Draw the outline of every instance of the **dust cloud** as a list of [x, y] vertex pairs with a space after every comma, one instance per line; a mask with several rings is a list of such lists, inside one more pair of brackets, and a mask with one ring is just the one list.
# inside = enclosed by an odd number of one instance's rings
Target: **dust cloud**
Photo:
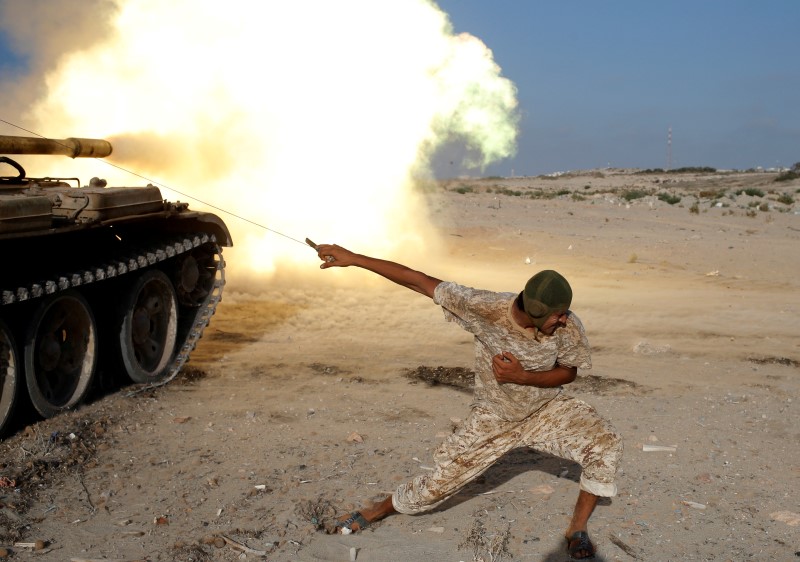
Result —
[[229, 283], [308, 270], [313, 251], [300, 245], [306, 236], [318, 242], [333, 242], [396, 259], [437, 253], [438, 239], [428, 220], [431, 159], [445, 143], [462, 142], [474, 158], [463, 165], [478, 168], [514, 153], [517, 132], [516, 91], [480, 40], [467, 34], [455, 34], [446, 14], [433, 2], [423, 0], [272, 2], [189, 0], [106, 0], [50, 2], [43, 0], [4, 0], [0, 2], [0, 28], [26, 64], [16, 71], [4, 71], [0, 83], [4, 107], [0, 134], [28, 135], [17, 126], [50, 138], [78, 137], [107, 138], [115, 148], [108, 162], [37, 157], [21, 158], [30, 176], [106, 177], [111, 185], [157, 184], [167, 200], [189, 201], [191, 209], [215, 212], [229, 225], [236, 247], [226, 250]]

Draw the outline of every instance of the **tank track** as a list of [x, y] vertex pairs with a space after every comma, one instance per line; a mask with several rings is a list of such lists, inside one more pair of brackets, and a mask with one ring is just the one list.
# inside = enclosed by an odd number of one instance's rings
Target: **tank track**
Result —
[[196, 304], [196, 313], [184, 341], [179, 343], [178, 348], [172, 363], [166, 371], [167, 375], [159, 381], [144, 385], [148, 388], [164, 385], [176, 377], [194, 349], [213, 315], [222, 295], [222, 291], [225, 284], [224, 271], [225, 264], [222, 258], [222, 250], [218, 243], [214, 234], [204, 233], [192, 233], [173, 236], [164, 242], [140, 248], [120, 259], [112, 259], [102, 264], [61, 274], [54, 274], [50, 279], [34, 282], [12, 289], [4, 289], [0, 294], [0, 305], [5, 306], [20, 303], [70, 289], [98, 283], [150, 267], [205, 245], [210, 245], [216, 257], [214, 261], [216, 268], [212, 286], [202, 302]]

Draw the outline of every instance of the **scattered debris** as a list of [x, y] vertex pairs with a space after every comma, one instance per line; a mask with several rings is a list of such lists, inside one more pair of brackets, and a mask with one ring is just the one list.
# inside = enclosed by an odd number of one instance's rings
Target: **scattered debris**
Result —
[[676, 452], [677, 446], [660, 445], [648, 444], [643, 444], [641, 449], [645, 452]]
[[705, 510], [707, 506], [703, 504], [697, 502], [684, 500], [685, 501], [681, 501], [681, 504], [685, 505], [692, 508], [701, 510]]
[[311, 523], [318, 530], [331, 528], [335, 528], [335, 520], [336, 510], [330, 502], [320, 497], [315, 500], [311, 500], [298, 504], [295, 511], [301, 518]]
[[250, 554], [256, 556], [266, 556], [267, 552], [265, 551], [252, 549], [243, 544], [233, 540], [228, 537], [224, 535], [220, 535], [227, 545], [237, 550], [246, 554]]
[[641, 559], [638, 554], [637, 551], [622, 541], [622, 540], [612, 533], [609, 535], [609, 539], [612, 543], [618, 547], [631, 557], [635, 559]]
[[[508, 549], [508, 544], [511, 536], [510, 529], [510, 524], [507, 524], [504, 530], [492, 533], [488, 532], [480, 518], [475, 518], [469, 534], [459, 548], [472, 548], [473, 552], [473, 561], [483, 560], [489, 562], [500, 562], [504, 556], [510, 556]], [[482, 556], [484, 551], [487, 556]]]
[[785, 511], [774, 512], [770, 514], [771, 519], [777, 521], [785, 523], [790, 526], [800, 526], [800, 514], [796, 513], [787, 510], [783, 510]]
[[34, 542], [16, 542], [12, 545], [16, 548], [20, 548], [31, 549], [35, 551], [43, 550], [46, 546], [45, 542], [41, 540], [38, 540]]

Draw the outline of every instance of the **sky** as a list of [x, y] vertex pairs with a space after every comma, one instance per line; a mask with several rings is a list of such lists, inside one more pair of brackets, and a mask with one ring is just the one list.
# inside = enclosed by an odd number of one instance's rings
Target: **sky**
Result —
[[[800, 3], [795, 0], [671, 0], [667, 1], [617, 0], [606, 1], [440, 0], [438, 5], [448, 14], [456, 31], [474, 34], [488, 46], [503, 74], [516, 85], [521, 123], [516, 156], [487, 167], [487, 175], [535, 175], [560, 171], [606, 167], [667, 168], [708, 165], [719, 169], [790, 166], [800, 161], [800, 37]], [[671, 127], [671, 152], [668, 146]]]
[[[583, 1], [483, 0], [438, 0], [438, 5], [448, 16], [456, 33], [467, 33], [481, 40], [490, 51], [503, 76], [513, 83], [517, 98], [518, 132], [515, 153], [476, 170], [466, 170], [447, 148], [440, 151], [432, 164], [436, 176], [476, 175], [523, 176], [601, 167], [674, 168], [686, 166], [709, 166], [721, 169], [788, 167], [800, 160], [800, 64], [796, 64], [800, 46], [800, 2], [793, 0], [671, 0], [667, 2], [644, 2], [640, 0]], [[0, 32], [0, 73], [24, 67], [26, 61], [8, 50], [8, 37]]]

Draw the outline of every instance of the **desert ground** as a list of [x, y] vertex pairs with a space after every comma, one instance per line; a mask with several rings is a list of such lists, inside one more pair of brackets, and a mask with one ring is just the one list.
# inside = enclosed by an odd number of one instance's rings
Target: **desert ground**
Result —
[[[184, 371], [166, 386], [144, 390], [129, 385], [102, 393], [72, 412], [28, 424], [0, 442], [0, 555], [13, 560], [61, 561], [234, 561], [558, 561], [567, 559], [563, 535], [578, 491], [579, 465], [527, 449], [513, 451], [438, 510], [418, 516], [395, 515], [353, 536], [326, 534], [325, 523], [393, 490], [399, 483], [430, 468], [433, 448], [469, 413], [472, 359], [471, 339], [427, 299], [359, 270], [321, 270], [312, 251], [302, 284], [288, 279], [263, 284], [256, 292], [230, 278], [220, 305]], [[600, 503], [588, 528], [602, 561], [799, 560], [800, 543], [800, 180], [776, 182], [776, 173], [636, 173], [630, 170], [598, 170], [549, 177], [458, 179], [439, 182], [429, 195], [430, 213], [442, 240], [443, 256], [407, 263], [435, 276], [482, 288], [516, 291], [539, 269], [557, 269], [570, 279], [575, 294], [572, 309], [584, 322], [593, 350], [593, 367], [563, 390], [593, 404], [623, 435], [626, 450], [618, 476], [619, 495]]]

